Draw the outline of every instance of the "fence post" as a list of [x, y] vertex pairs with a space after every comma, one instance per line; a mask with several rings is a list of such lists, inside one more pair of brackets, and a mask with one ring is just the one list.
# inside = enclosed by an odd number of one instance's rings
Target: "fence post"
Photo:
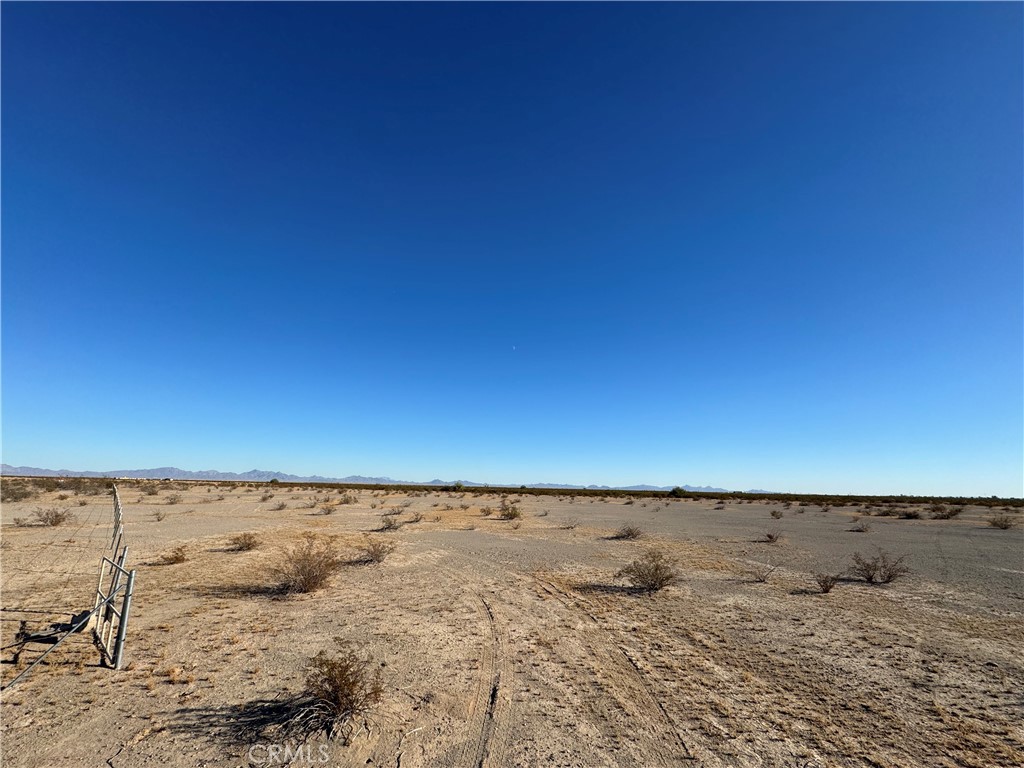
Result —
[[114, 657], [113, 661], [115, 670], [120, 669], [122, 663], [123, 651], [135, 578], [135, 570], [131, 570], [128, 574], [123, 602], [119, 620], [117, 633], [114, 650]]

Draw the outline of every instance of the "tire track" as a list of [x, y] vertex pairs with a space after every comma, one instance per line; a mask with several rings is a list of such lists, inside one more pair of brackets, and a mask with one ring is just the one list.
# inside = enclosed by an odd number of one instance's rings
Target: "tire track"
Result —
[[597, 616], [578, 603], [558, 585], [534, 575], [535, 579], [542, 590], [569, 610], [587, 615], [594, 630], [588, 633], [584, 641], [594, 658], [603, 656], [617, 666], [624, 686], [632, 689], [629, 693], [634, 694], [639, 690], [640, 696], [630, 696], [631, 700], [648, 711], [658, 712], [664, 731], [672, 743], [672, 754], [666, 754], [664, 748], [657, 744], [650, 744], [664, 764], [675, 764], [678, 760], [689, 761], [696, 759], [680, 733], [680, 727], [662, 704], [661, 699], [651, 685], [646, 674], [620, 645], [611, 640], [608, 631], [602, 627]]

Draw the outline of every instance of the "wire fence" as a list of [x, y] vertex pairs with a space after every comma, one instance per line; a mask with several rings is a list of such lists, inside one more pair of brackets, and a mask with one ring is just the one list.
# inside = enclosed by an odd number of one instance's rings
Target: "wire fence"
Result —
[[[4, 620], [19, 622], [13, 641], [2, 650], [12, 650], [15, 668], [21, 668], [21, 655], [30, 648], [49, 646], [3, 686], [3, 690], [12, 687], [67, 640], [91, 630], [92, 639], [101, 654], [101, 662], [116, 669], [121, 667], [136, 572], [126, 568], [128, 552], [124, 531], [122, 506], [117, 488], [112, 486], [113, 514], [108, 538], [98, 510], [92, 510], [75, 519], [77, 526], [69, 535], [67, 531], [55, 531], [31, 553], [31, 566], [4, 563]], [[22, 597], [16, 606], [8, 606], [7, 593], [16, 574], [30, 574], [27, 588], [22, 577], [17, 591]], [[98, 579], [95, 570], [86, 570], [88, 562], [94, 563], [98, 552], [100, 556]], [[89, 595], [89, 576], [96, 579], [94, 593]], [[53, 620], [62, 615], [70, 617], [68, 621]]]

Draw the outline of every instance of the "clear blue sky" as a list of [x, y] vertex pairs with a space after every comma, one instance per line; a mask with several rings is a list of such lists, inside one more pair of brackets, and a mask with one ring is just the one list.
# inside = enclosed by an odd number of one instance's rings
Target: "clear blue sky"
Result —
[[174, 465], [184, 468], [525, 482], [697, 484], [792, 491], [1022, 495], [1024, 455], [1024, 287], [1022, 169], [1022, 4], [281, 5], [4, 3], [2, 7], [2, 460], [15, 464], [98, 470]]

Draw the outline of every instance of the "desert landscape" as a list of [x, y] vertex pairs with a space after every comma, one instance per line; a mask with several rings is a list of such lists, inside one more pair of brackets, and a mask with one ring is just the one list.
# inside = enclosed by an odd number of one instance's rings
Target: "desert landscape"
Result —
[[[816, 500], [640, 494], [421, 488], [347, 488], [301, 485], [117, 480], [131, 567], [138, 571], [122, 670], [104, 667], [88, 633], [74, 635], [2, 696], [2, 734], [5, 766], [238, 766], [282, 764], [356, 766], [1016, 766], [1024, 764], [1024, 551], [1019, 500], [955, 504], [927, 501]], [[110, 482], [5, 478], [2, 532], [4, 686], [46, 648], [30, 645], [14, 660], [18, 630], [63, 620], [93, 604], [97, 564], [111, 533]], [[335, 733], [288, 733], [273, 719], [303, 688], [310, 660], [346, 647], [378, 688], [367, 706]], [[327, 580], [307, 593], [282, 590], [290, 561], [304, 552], [328, 556]], [[645, 584], [636, 569], [653, 550], [667, 569], [665, 583]], [[52, 509], [69, 513], [54, 526], [42, 521]]]

